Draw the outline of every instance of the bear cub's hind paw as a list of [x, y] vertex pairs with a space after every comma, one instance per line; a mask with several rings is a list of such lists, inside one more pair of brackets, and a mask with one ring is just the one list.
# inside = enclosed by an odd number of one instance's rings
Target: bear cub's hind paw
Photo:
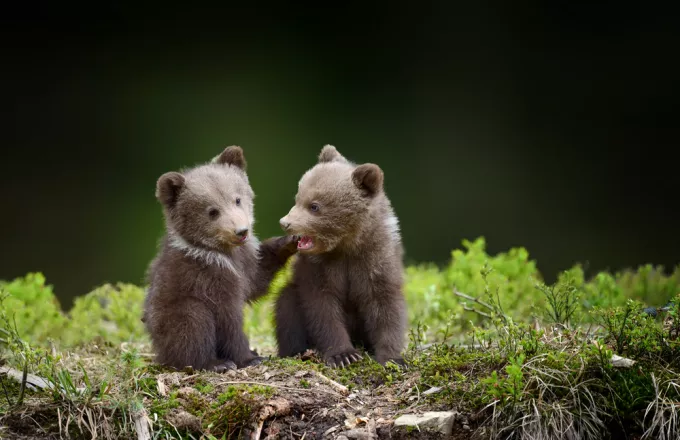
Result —
[[231, 370], [237, 370], [237, 365], [232, 361], [228, 360], [226, 361], [218, 364], [212, 367], [212, 370], [218, 373], [224, 373]]
[[257, 356], [250, 360], [245, 362], [242, 368], [248, 367], [251, 366], [256, 366], [261, 364], [265, 359], [266, 358], [259, 356]]

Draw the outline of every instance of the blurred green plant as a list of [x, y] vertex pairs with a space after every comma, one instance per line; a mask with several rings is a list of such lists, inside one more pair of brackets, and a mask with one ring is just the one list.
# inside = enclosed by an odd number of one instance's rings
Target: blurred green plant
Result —
[[7, 296], [2, 303], [2, 308], [6, 313], [8, 319], [15, 323], [17, 333], [35, 343], [45, 344], [50, 339], [58, 340], [63, 333], [67, 320], [55, 295], [51, 285], [47, 285], [45, 278], [42, 273], [29, 273], [25, 276], [17, 278], [10, 282], [0, 281], [0, 290], [6, 292]]
[[116, 285], [106, 284], [81, 297], [75, 299], [73, 307], [70, 311], [68, 323], [62, 342], [67, 346], [87, 343], [98, 337], [112, 344], [142, 340], [145, 336], [145, 330], [141, 319], [145, 293], [144, 289], [131, 284], [120, 283]]
[[[559, 274], [556, 283], [546, 284], [524, 247], [489, 256], [484, 239], [480, 237], [453, 251], [447, 266], [424, 264], [406, 267], [404, 291], [408, 305], [410, 341], [406, 356], [416, 376], [408, 376], [421, 389], [440, 389], [422, 399], [437, 399], [451, 406], [471, 408], [488, 417], [484, 422], [493, 437], [527, 438], [601, 438], [613, 424], [632, 423], [641, 428], [644, 438], [676, 438], [680, 433], [680, 309], [680, 265], [668, 274], [660, 267], [648, 265], [615, 273], [602, 272], [588, 278], [579, 264]], [[38, 374], [50, 384], [49, 396], [64, 412], [59, 421], [79, 420], [79, 428], [101, 436], [115, 427], [123, 433], [132, 433], [135, 417], [147, 409], [160, 416], [155, 426], [170, 431], [162, 415], [180, 404], [176, 394], [159, 395], [155, 364], [144, 362], [137, 348], [149, 343], [141, 319], [145, 288], [129, 284], [106, 284], [77, 299], [68, 314], [61, 310], [53, 292], [41, 273], [32, 273], [0, 285], [0, 358], [18, 371]], [[222, 435], [244, 425], [254, 407], [243, 392], [222, 394], [216, 403], [199, 397], [188, 399], [205, 417], [206, 432]], [[272, 312], [273, 300], [291, 276], [292, 259], [276, 276], [266, 297], [246, 308], [244, 327], [253, 347], [263, 352], [275, 348]], [[372, 384], [395, 386], [410, 374], [395, 366], [384, 368], [368, 358], [343, 372], [319, 366], [327, 376], [348, 386]], [[0, 409], [17, 407], [31, 391], [3, 379], [3, 391], [7, 396]], [[624, 369], [613, 367], [613, 354], [634, 358], [638, 364]], [[282, 358], [279, 365], [308, 368], [307, 362]], [[203, 394], [213, 393], [213, 385], [196, 382], [196, 389]], [[224, 423], [225, 410], [239, 422], [232, 426]], [[99, 354], [98, 361], [87, 363], [84, 352]], [[306, 379], [298, 381], [301, 387], [307, 387]], [[648, 313], [651, 304], [657, 312]]]

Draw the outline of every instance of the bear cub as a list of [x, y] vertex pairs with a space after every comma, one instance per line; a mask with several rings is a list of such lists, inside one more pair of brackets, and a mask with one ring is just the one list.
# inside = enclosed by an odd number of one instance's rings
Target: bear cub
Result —
[[376, 164], [357, 165], [347, 160], [333, 146], [327, 145], [321, 151], [317, 164], [306, 172], [299, 182], [294, 208], [279, 221], [286, 232], [300, 237], [292, 279], [284, 288], [277, 299], [275, 310], [276, 333], [279, 357], [294, 356], [310, 348], [320, 353], [327, 364], [334, 367], [347, 365], [362, 358], [354, 346], [361, 345], [382, 365], [389, 361], [404, 365], [401, 353], [404, 347], [407, 316], [406, 302], [403, 293], [403, 251], [397, 217], [383, 189], [384, 173]]
[[151, 263], [147, 272], [148, 289], [143, 320], [152, 340], [158, 363], [179, 369], [189, 366], [201, 370], [223, 371], [258, 364], [262, 360], [249, 346], [249, 342], [243, 330], [243, 309], [246, 303], [257, 299], [265, 294], [274, 275], [296, 251], [295, 237], [273, 237], [260, 244], [253, 233], [254, 215], [253, 201], [254, 193], [248, 180], [243, 149], [232, 145], [210, 162], [181, 172], [166, 172], [157, 181], [156, 196], [163, 208], [167, 232], [161, 241], [158, 254]]

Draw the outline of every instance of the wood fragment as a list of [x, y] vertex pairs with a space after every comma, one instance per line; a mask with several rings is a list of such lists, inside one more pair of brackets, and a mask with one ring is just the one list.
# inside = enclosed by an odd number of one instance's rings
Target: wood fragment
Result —
[[262, 428], [263, 428], [264, 420], [259, 420], [258, 422], [255, 430], [251, 436], [251, 439], [254, 440], [259, 440], [261, 436]]
[[329, 378], [318, 372], [314, 372], [318, 377], [326, 382], [335, 388], [339, 391], [344, 395], [348, 395], [350, 393], [349, 392], [348, 388], [341, 384]]
[[157, 386], [159, 394], [160, 395], [164, 397], [167, 396], [167, 388], [165, 384], [161, 379], [157, 379]]
[[[52, 385], [44, 379], [38, 376], [31, 374], [26, 371], [26, 382], [25, 380], [26, 387], [32, 391], [36, 391], [37, 388], [44, 389], [52, 389]], [[24, 372], [10, 367], [0, 367], [0, 374], [6, 374], [10, 378], [20, 383], [24, 382]]]
[[372, 419], [369, 419], [367, 424], [368, 438], [371, 439], [378, 439], [376, 428], [376, 423], [375, 419], [371, 418]]
[[145, 409], [142, 407], [139, 411], [135, 412], [134, 417], [134, 424], [137, 435], [137, 440], [151, 440], [151, 436], [149, 431], [150, 421], [147, 414]]

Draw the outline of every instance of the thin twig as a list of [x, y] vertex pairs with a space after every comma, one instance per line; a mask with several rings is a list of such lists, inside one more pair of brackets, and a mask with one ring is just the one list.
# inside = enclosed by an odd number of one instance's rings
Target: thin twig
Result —
[[346, 395], [350, 393], [349, 392], [348, 388], [341, 384], [329, 378], [318, 372], [315, 372], [317, 376], [328, 383], [332, 386], [339, 390], [342, 394]]
[[488, 309], [493, 311], [494, 307], [483, 301], [473, 297], [465, 294], [454, 289], [453, 293], [457, 296], [476, 303]]
[[16, 404], [17, 406], [22, 404], [25, 392], [28, 376], [28, 362], [26, 362], [24, 366], [23, 373], [23, 375], [20, 388], [19, 396]]
[[491, 318], [491, 316], [490, 315], [486, 313], [473, 308], [466, 305], [463, 305], [463, 309], [467, 311], [470, 311], [478, 314], [482, 316], [487, 318]]
[[4, 379], [5, 378], [0, 377], [0, 382], [4, 391], [9, 407], [11, 407], [13, 406], [10, 399], [8, 392], [5, 386]]
[[310, 392], [314, 393], [318, 392], [322, 392], [333, 395], [337, 395], [339, 393], [322, 389], [312, 389], [298, 388], [282, 386], [271, 383], [266, 383], [251, 381], [224, 381], [217, 384], [222, 385], [226, 384], [231, 385], [237, 385], [241, 384], [250, 385], [258, 385], [268, 387], [274, 387], [279, 389], [292, 391], [303, 392]]

